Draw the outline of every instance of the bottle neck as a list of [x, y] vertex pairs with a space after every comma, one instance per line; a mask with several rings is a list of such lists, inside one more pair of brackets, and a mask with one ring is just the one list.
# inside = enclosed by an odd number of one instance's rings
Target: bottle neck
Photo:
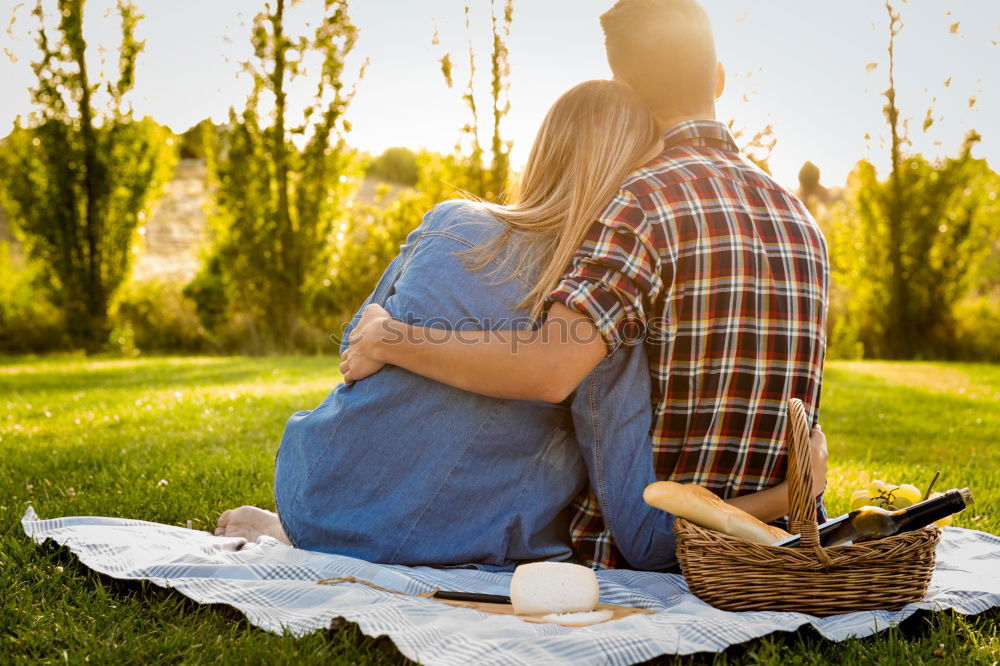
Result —
[[952, 490], [939, 497], [931, 500], [927, 500], [904, 509], [892, 513], [899, 531], [906, 531], [918, 529], [959, 511], [965, 508], [966, 503], [959, 491]]

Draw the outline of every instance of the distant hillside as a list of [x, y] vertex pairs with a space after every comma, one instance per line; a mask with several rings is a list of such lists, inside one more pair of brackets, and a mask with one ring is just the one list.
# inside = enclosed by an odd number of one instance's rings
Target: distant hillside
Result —
[[206, 218], [205, 207], [208, 201], [206, 190], [206, 169], [203, 161], [192, 159], [183, 159], [178, 164], [173, 177], [145, 226], [142, 247], [134, 268], [134, 279], [141, 281], [154, 278], [187, 282], [195, 275], [199, 266], [199, 251], [206, 237]]
[[[201, 248], [208, 239], [205, 207], [209, 201], [206, 186], [206, 166], [199, 159], [182, 159], [176, 168], [173, 179], [168, 183], [162, 197], [153, 211], [143, 233], [139, 254], [134, 267], [133, 280], [161, 279], [185, 283], [193, 277], [199, 268]], [[366, 176], [355, 198], [364, 204], [373, 202], [378, 188], [384, 181]], [[20, 256], [20, 246], [10, 232], [8, 220], [0, 208], [0, 242], [9, 241], [15, 258]], [[402, 189], [398, 185], [388, 184], [390, 188], [389, 200]]]

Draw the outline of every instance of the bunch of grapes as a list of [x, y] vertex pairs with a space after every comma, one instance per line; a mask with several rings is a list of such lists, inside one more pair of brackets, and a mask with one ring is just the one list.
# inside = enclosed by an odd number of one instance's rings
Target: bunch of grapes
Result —
[[[851, 496], [851, 512], [864, 506], [875, 506], [891, 511], [905, 508], [925, 499], [931, 499], [941, 496], [942, 492], [932, 492], [925, 498], [918, 488], [911, 484], [902, 484], [898, 485], [888, 484], [881, 480], [873, 480], [866, 489], [855, 491]], [[940, 527], [951, 526], [953, 516], [948, 516], [934, 523]]]

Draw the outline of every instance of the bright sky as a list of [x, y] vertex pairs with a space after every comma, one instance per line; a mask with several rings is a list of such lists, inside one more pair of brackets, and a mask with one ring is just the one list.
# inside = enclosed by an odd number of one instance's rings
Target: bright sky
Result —
[[[884, 170], [886, 155], [880, 94], [887, 84], [887, 17], [881, 2], [872, 0], [702, 0], [713, 18], [719, 55], [729, 74], [729, 86], [719, 106], [719, 117], [752, 131], [773, 123], [778, 142], [771, 159], [772, 169], [780, 181], [793, 185], [805, 159], [820, 165], [825, 185], [841, 185], [855, 162], [866, 155]], [[371, 62], [350, 110], [352, 145], [375, 154], [394, 144], [447, 151], [457, 142], [458, 128], [468, 120], [457, 90], [446, 89], [436, 61], [447, 48], [459, 64], [466, 63], [462, 0], [369, 0], [354, 3], [350, 14], [362, 33], [351, 59], [354, 72], [365, 57]], [[1000, 169], [1000, 26], [1000, 3], [995, 0], [916, 0], [899, 6], [906, 24], [897, 43], [897, 86], [905, 115], [912, 118], [914, 149], [929, 155], [955, 154], [965, 130], [977, 128], [985, 139], [977, 152]], [[246, 0], [136, 0], [145, 17], [138, 32], [148, 43], [138, 63], [137, 85], [130, 98], [138, 114], [150, 116], [180, 132], [207, 116], [223, 121], [230, 105], [242, 105], [250, 82], [238, 74], [240, 61], [249, 58], [248, 19], [263, 2]], [[544, 113], [561, 92], [582, 80], [609, 77], [598, 17], [614, 0], [516, 0], [510, 47], [512, 109], [504, 131], [515, 143], [513, 164], [521, 165]], [[34, 59], [32, 1], [2, 0], [4, 25], [13, 6], [18, 19], [0, 43], [18, 62], [0, 56], [0, 135], [7, 134], [16, 115], [29, 112], [30, 61]], [[115, 48], [117, 24], [104, 16], [113, 0], [89, 0], [86, 28], [96, 67], [99, 45]], [[473, 0], [472, 42], [481, 58], [478, 90], [486, 107], [490, 14], [485, 0]], [[291, 11], [295, 26], [314, 20], [321, 2], [308, 0]], [[936, 122], [926, 134], [921, 131], [922, 118], [933, 98]], [[467, 69], [456, 69], [456, 86], [463, 87]], [[441, 46], [430, 44], [435, 25], [441, 33]]]

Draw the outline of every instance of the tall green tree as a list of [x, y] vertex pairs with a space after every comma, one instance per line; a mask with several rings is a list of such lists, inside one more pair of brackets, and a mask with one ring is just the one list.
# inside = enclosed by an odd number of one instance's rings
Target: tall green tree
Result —
[[[194, 297], [207, 324], [216, 326], [222, 318], [248, 314], [263, 345], [277, 349], [292, 344], [306, 305], [308, 283], [328, 258], [329, 238], [335, 220], [342, 214], [356, 166], [354, 156], [343, 140], [348, 127], [343, 116], [353, 94], [342, 82], [345, 58], [356, 42], [357, 30], [349, 18], [347, 0], [324, 0], [324, 18], [311, 36], [291, 36], [285, 33], [287, 0], [276, 0], [255, 16], [250, 34], [255, 58], [244, 66], [253, 79], [253, 89], [243, 110], [230, 109], [228, 128], [223, 131], [216, 150], [208, 150], [215, 197], [212, 221], [216, 237], [211, 258], [187, 291]], [[303, 112], [304, 123], [292, 126], [287, 94], [293, 81], [306, 74], [305, 62], [318, 59], [313, 98]], [[269, 103], [270, 115], [261, 115], [263, 102]]]
[[[508, 44], [513, 17], [513, 0], [504, 0], [500, 6], [496, 0], [490, 0], [491, 17], [490, 70], [490, 107], [487, 118], [481, 118], [482, 111], [477, 104], [475, 93], [477, 78], [477, 57], [470, 38], [467, 52], [469, 77], [461, 98], [468, 111], [469, 121], [460, 129], [460, 137], [453, 154], [445, 156], [423, 155], [420, 163], [421, 171], [418, 188], [426, 193], [436, 202], [459, 193], [468, 193], [494, 202], [501, 201], [505, 196], [511, 174], [509, 157], [512, 142], [503, 137], [502, 124], [510, 109], [509, 93], [510, 73]], [[448, 88], [454, 87], [454, 63], [451, 53], [444, 53], [439, 60], [442, 75]], [[480, 129], [483, 122], [489, 122], [488, 150], [480, 137]], [[470, 33], [471, 6], [467, 1], [464, 8], [466, 33]], [[436, 33], [432, 43], [440, 43]]]
[[[149, 119], [135, 120], [125, 97], [135, 84], [136, 60], [145, 43], [135, 39], [135, 28], [141, 17], [130, 0], [117, 1], [122, 37], [118, 50], [117, 79], [94, 78], [88, 67], [84, 27], [84, 0], [55, 0], [58, 25], [53, 35], [47, 27], [44, 0], [38, 0], [32, 13], [38, 22], [34, 37], [42, 57], [32, 65], [38, 83], [30, 90], [35, 109], [24, 122], [19, 117], [0, 157], [0, 197], [30, 256], [42, 264], [56, 304], [64, 309], [69, 337], [86, 350], [99, 350], [107, 340], [110, 328], [108, 312], [114, 296], [129, 271], [136, 231], [145, 218], [156, 193], [169, 176], [174, 161], [168, 132]], [[102, 95], [106, 103], [100, 106], [97, 101]]]
[[[513, 16], [513, 1], [507, 0], [501, 5], [494, 0], [490, 4], [490, 91], [488, 115], [477, 102], [474, 93], [479, 76], [470, 27], [472, 6], [465, 4], [465, 25], [468, 38], [468, 82], [460, 98], [468, 113], [468, 121], [459, 129], [459, 140], [452, 155], [442, 155], [421, 151], [417, 156], [404, 149], [389, 149], [372, 163], [369, 173], [392, 180], [390, 173], [397, 173], [396, 182], [416, 186], [390, 196], [388, 189], [378, 195], [374, 203], [356, 202], [349, 215], [337, 225], [330, 273], [322, 281], [323, 288], [314, 292], [313, 309], [331, 314], [327, 330], [338, 330], [336, 319], [351, 315], [373, 289], [385, 267], [398, 252], [410, 231], [419, 225], [423, 214], [440, 201], [465, 193], [495, 201], [503, 199], [510, 172], [509, 155], [511, 143], [502, 136], [502, 121], [509, 111], [509, 66], [507, 45]], [[448, 88], [454, 88], [453, 54], [445, 52], [439, 59], [442, 75]], [[488, 142], [481, 140], [479, 128], [489, 122]], [[439, 44], [439, 35], [435, 33], [432, 43]]]
[[890, 171], [886, 179], [880, 180], [872, 163], [860, 161], [849, 179], [847, 203], [833, 214], [830, 229], [833, 278], [843, 297], [850, 299], [834, 325], [853, 329], [862, 340], [865, 355], [892, 358], [935, 357], [950, 334], [954, 306], [968, 291], [970, 282], [997, 232], [996, 220], [1000, 210], [997, 202], [1000, 180], [984, 160], [974, 158], [971, 151], [981, 137], [974, 131], [968, 133], [957, 156], [933, 162], [908, 151], [907, 125], [897, 104], [895, 81], [895, 40], [904, 26], [899, 12], [887, 0], [889, 84], [885, 96], [884, 114], [889, 128]]

